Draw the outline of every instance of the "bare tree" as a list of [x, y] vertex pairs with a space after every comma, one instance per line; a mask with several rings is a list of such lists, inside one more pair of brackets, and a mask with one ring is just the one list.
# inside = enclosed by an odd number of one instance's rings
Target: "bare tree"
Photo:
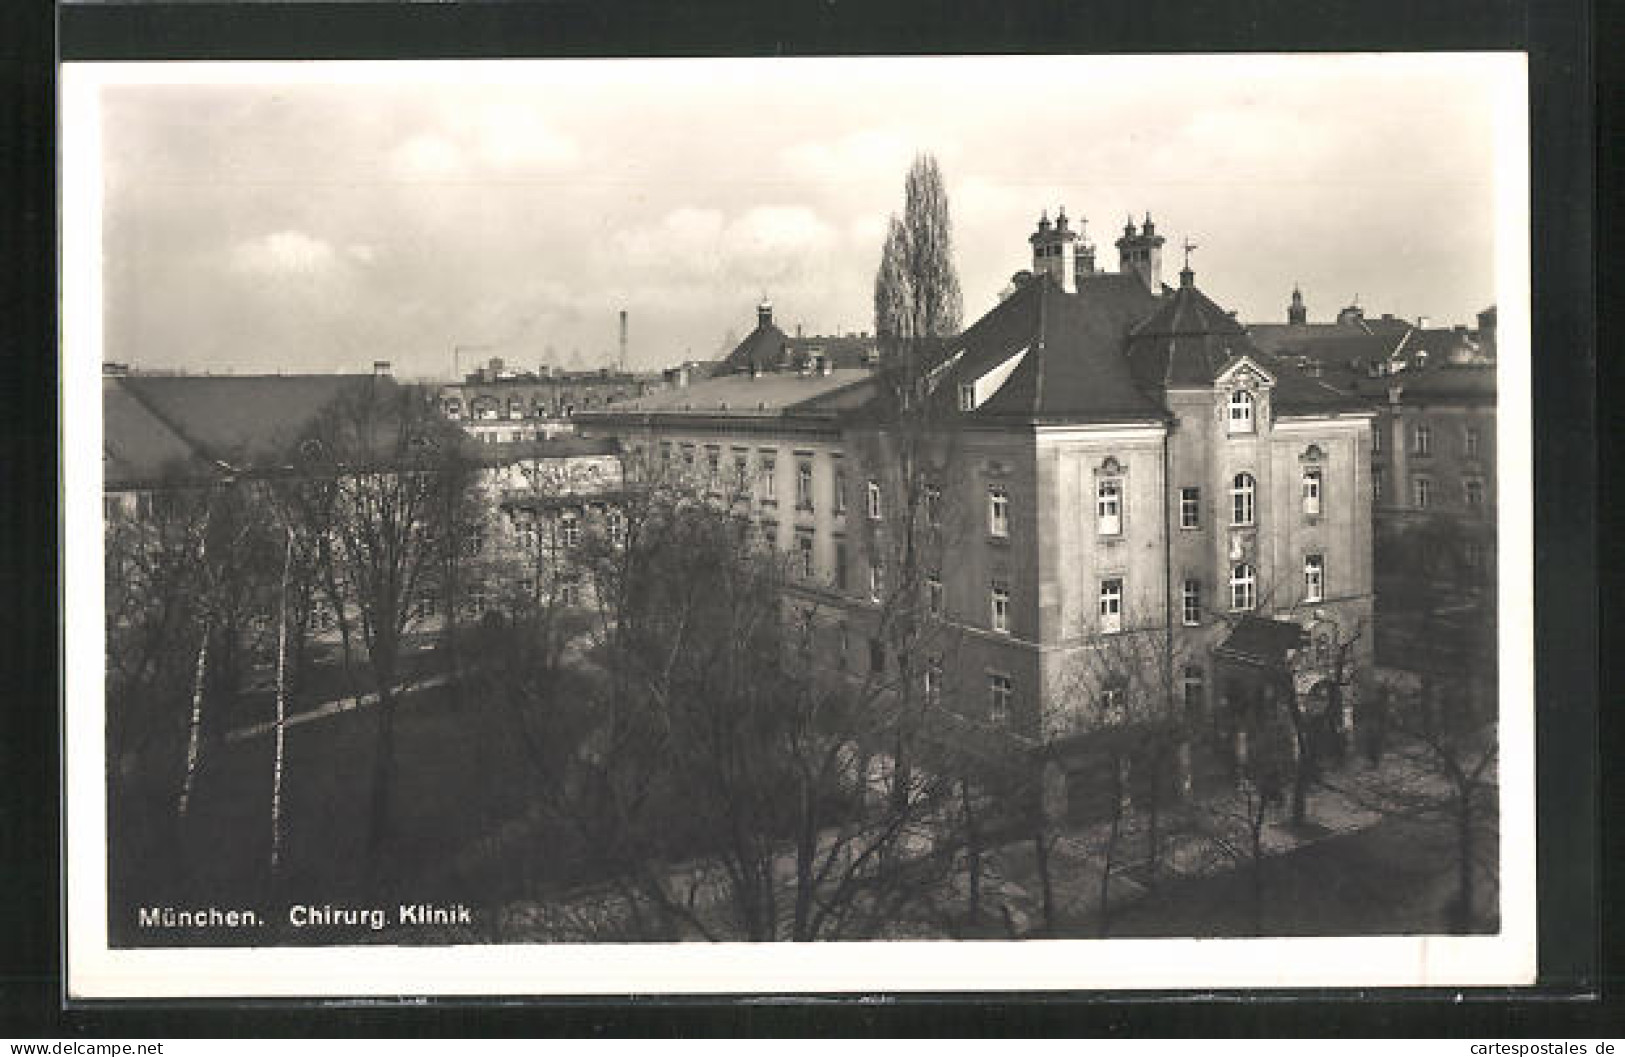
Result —
[[396, 770], [395, 725], [405, 636], [422, 618], [420, 598], [435, 588], [444, 548], [458, 545], [454, 526], [445, 524], [445, 489], [466, 487], [465, 465], [455, 457], [462, 440], [423, 392], [376, 379], [343, 392], [317, 415], [301, 448], [306, 499], [300, 506], [316, 518], [311, 528], [320, 538], [327, 585], [346, 634], [351, 613], [355, 614], [377, 697], [375, 757], [369, 809], [368, 864], [375, 871], [393, 834], [392, 798]]

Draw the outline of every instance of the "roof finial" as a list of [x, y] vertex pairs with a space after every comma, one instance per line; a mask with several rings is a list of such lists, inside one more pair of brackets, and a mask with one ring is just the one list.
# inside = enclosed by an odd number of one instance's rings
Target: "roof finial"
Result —
[[1187, 271], [1190, 267], [1192, 251], [1199, 248], [1199, 245], [1194, 243], [1187, 237], [1183, 242], [1184, 258], [1184, 265]]

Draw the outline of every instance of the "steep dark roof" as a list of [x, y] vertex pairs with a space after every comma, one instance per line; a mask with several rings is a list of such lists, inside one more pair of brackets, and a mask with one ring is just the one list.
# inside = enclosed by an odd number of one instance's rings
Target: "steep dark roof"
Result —
[[190, 376], [133, 375], [103, 380], [104, 451], [115, 460], [105, 471], [111, 484], [115, 469], [123, 481], [157, 481], [163, 465], [211, 472], [287, 465], [294, 446], [321, 411], [340, 396], [367, 385], [392, 391], [398, 388], [392, 377], [367, 375]]
[[209, 478], [216, 472], [216, 467], [198, 454], [187, 441], [155, 415], [116, 378], [104, 378], [102, 385], [103, 461], [104, 487], [116, 490], [154, 485], [166, 481], [196, 481]]
[[1052, 277], [1045, 273], [1023, 283], [1018, 289], [964, 332], [957, 344], [962, 351], [937, 387], [936, 399], [957, 408], [958, 384], [973, 382], [1024, 350], [1025, 355], [1002, 385], [967, 416], [977, 420], [1013, 418], [1025, 420], [1086, 419], [1107, 421], [1162, 417], [1163, 409], [1136, 385], [1122, 354], [1122, 342], [1130, 326], [1153, 308], [1157, 302], [1136, 275], [1104, 274], [1081, 277], [1075, 294], [1066, 294]]
[[1289, 360], [1261, 349], [1239, 322], [1196, 287], [1193, 278], [1167, 296], [1157, 310], [1133, 329], [1127, 344], [1127, 356], [1137, 382], [1149, 391], [1160, 392], [1170, 388], [1200, 388], [1208, 386], [1243, 355], [1275, 377], [1274, 400], [1278, 411], [1290, 414], [1361, 408], [1366, 405], [1352, 393], [1352, 380], [1341, 387], [1327, 379], [1313, 377]]
[[1431, 364], [1424, 368], [1411, 367], [1384, 377], [1363, 379], [1358, 390], [1372, 399], [1385, 401], [1391, 389], [1399, 387], [1401, 402], [1451, 401], [1474, 402], [1494, 402], [1497, 392], [1497, 372], [1494, 364], [1444, 364]]
[[786, 365], [785, 352], [789, 351], [789, 365], [797, 370], [806, 365], [815, 352], [829, 361], [835, 368], [858, 368], [866, 365], [875, 342], [870, 338], [856, 335], [805, 336], [790, 337], [770, 320], [762, 321], [717, 367], [712, 376], [730, 373], [779, 370]]
[[1237, 321], [1192, 284], [1177, 288], [1152, 314], [1134, 327], [1127, 345], [1127, 355], [1136, 381], [1148, 390], [1209, 386], [1235, 356], [1247, 355], [1259, 360], [1260, 352]]
[[618, 439], [613, 437], [586, 437], [578, 435], [563, 435], [553, 437], [506, 443], [482, 443], [469, 435], [463, 449], [470, 461], [483, 466], [501, 466], [523, 459], [561, 459], [620, 454], [621, 448]]
[[1226, 640], [1215, 648], [1215, 654], [1226, 659], [1254, 665], [1271, 666], [1285, 663], [1287, 651], [1298, 648], [1306, 639], [1305, 629], [1299, 624], [1274, 619], [1246, 616], [1239, 620]]

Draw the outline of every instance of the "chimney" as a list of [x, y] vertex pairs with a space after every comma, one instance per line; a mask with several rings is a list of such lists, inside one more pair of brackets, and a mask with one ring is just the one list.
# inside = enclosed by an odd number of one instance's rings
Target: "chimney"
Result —
[[1065, 293], [1076, 292], [1076, 256], [1078, 233], [1070, 230], [1063, 205], [1058, 212], [1056, 220], [1052, 227], [1046, 210], [1042, 213], [1036, 230], [1028, 239], [1032, 246], [1034, 274], [1051, 274]]
[[392, 365], [390, 361], [384, 360], [374, 360], [372, 366], [372, 372], [375, 377], [387, 377], [392, 375]]
[[1141, 229], [1137, 233], [1131, 217], [1126, 224], [1123, 236], [1115, 242], [1119, 252], [1119, 271], [1123, 274], [1137, 274], [1152, 293], [1158, 295], [1161, 291], [1161, 252], [1166, 238], [1157, 234], [1149, 212]]
[[628, 311], [622, 308], [619, 312], [619, 365], [622, 372], [626, 369], [628, 349]]

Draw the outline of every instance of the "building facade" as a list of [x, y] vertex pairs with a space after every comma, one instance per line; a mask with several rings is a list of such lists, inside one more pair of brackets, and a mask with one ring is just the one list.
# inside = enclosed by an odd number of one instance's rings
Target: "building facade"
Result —
[[902, 476], [897, 428], [876, 415], [881, 375], [870, 370], [791, 362], [771, 373], [755, 366], [581, 419], [581, 429], [618, 436], [635, 462], [675, 469], [749, 520], [753, 531], [789, 555], [819, 609], [825, 656], [845, 669], [889, 663], [870, 639], [889, 596], [895, 547], [910, 511], [925, 510], [924, 609], [945, 628], [919, 674], [963, 718], [1039, 741], [1087, 734], [1124, 718], [1099, 658], [1134, 640], [1148, 643], [1193, 710], [1208, 713], [1222, 706], [1211, 654], [1243, 616], [1257, 615], [1336, 624], [1351, 636], [1371, 620], [1371, 409], [1357, 397], [1257, 348], [1234, 318], [1201, 293], [1188, 266], [1175, 289], [1161, 283], [1161, 239], [1151, 221], [1124, 230], [1117, 272], [1097, 271], [1087, 239], [1062, 213], [1031, 236], [1032, 263], [1004, 299], [960, 335], [933, 381], [928, 467], [923, 482]]

